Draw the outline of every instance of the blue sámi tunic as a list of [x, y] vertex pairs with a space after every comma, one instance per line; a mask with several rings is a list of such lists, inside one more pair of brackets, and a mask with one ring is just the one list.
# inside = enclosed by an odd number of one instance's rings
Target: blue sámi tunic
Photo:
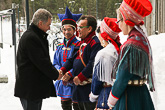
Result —
[[[66, 61], [68, 57], [69, 58], [70, 57], [73, 51], [75, 46], [78, 41], [74, 35], [72, 38], [67, 41], [66, 42], [66, 38], [65, 37], [63, 43], [59, 44], [56, 50], [54, 55], [54, 59], [53, 64], [55, 68], [59, 70]], [[73, 85], [70, 83], [66, 84], [68, 85], [63, 85], [63, 81], [61, 80], [57, 80], [55, 83], [56, 92], [57, 96], [59, 96], [63, 99], [61, 100], [65, 100], [65, 98], [71, 98], [72, 96], [72, 91]], [[69, 72], [70, 75], [72, 75], [72, 68]]]

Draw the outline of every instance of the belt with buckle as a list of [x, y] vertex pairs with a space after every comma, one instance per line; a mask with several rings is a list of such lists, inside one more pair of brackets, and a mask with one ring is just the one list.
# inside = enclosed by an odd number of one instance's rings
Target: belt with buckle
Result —
[[106, 87], [104, 88], [108, 87], [112, 87], [112, 85], [105, 82], [103, 83], [103, 87]]
[[145, 84], [146, 80], [129, 80], [128, 83], [128, 85], [137, 86], [141, 86]]

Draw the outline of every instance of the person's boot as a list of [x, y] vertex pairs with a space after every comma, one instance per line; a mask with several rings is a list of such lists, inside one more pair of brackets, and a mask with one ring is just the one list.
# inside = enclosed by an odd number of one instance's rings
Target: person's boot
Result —
[[61, 101], [61, 105], [63, 110], [72, 110], [72, 101], [70, 100], [66, 100], [68, 101]]

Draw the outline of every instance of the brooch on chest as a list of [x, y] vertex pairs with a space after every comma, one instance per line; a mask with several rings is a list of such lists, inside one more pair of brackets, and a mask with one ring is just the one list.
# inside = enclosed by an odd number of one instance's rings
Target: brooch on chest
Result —
[[71, 50], [71, 48], [67, 47], [68, 48], [64, 47], [63, 46], [62, 50]]

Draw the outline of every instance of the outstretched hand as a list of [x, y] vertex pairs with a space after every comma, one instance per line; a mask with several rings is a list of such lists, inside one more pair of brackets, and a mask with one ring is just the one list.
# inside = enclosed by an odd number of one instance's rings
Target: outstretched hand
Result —
[[62, 76], [63, 78], [63, 74], [62, 70], [59, 70], [59, 75], [57, 80], [61, 80]]
[[62, 80], [66, 82], [70, 80], [71, 77], [68, 72], [66, 73], [64, 74], [66, 75], [64, 75]]

